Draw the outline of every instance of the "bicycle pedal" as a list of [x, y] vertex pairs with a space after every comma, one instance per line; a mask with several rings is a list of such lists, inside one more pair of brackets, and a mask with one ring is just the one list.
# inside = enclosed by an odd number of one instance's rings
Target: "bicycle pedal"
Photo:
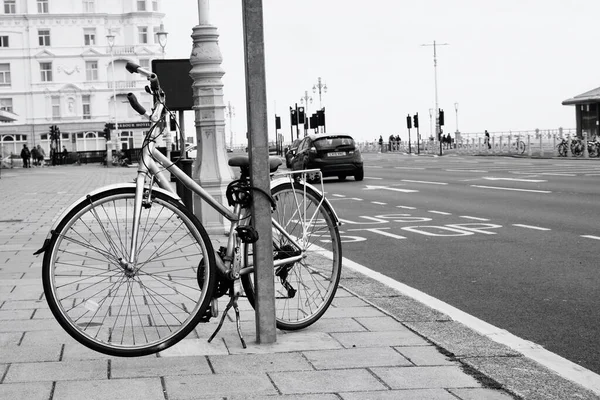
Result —
[[254, 243], [258, 240], [259, 236], [257, 231], [251, 226], [238, 226], [236, 229], [238, 236], [243, 243]]

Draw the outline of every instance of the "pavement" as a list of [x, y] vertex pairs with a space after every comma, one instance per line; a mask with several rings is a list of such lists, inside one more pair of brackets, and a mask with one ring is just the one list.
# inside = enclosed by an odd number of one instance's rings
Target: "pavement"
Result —
[[257, 344], [253, 310], [245, 299], [240, 300], [242, 327], [249, 348], [243, 350], [231, 317], [211, 344], [206, 341], [217, 325], [218, 319], [199, 325], [186, 339], [157, 355], [134, 358], [111, 357], [89, 350], [68, 336], [53, 318], [44, 298], [41, 280], [41, 256], [32, 255], [41, 246], [53, 221], [65, 207], [95, 188], [118, 182], [131, 182], [135, 174], [134, 168], [106, 168], [96, 165], [20, 169], [3, 169], [0, 173], [0, 399], [55, 400], [78, 399], [129, 399], [158, 400], [194, 399], [399, 399], [456, 400], [561, 399], [599, 399], [599, 395], [547, 368], [516, 350], [470, 328], [437, 309], [424, 304], [384, 279], [374, 279], [366, 268], [344, 259], [340, 288], [331, 307], [317, 323], [301, 331], [289, 332], [278, 331], [276, 344]]

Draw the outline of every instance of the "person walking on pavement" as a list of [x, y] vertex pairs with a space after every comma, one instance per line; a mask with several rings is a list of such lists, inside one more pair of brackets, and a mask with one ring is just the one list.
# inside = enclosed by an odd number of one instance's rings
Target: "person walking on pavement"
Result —
[[31, 156], [30, 150], [28, 148], [26, 144], [24, 144], [22, 149], [20, 155], [23, 161], [23, 168], [30, 168], [30, 162], [29, 160]]
[[65, 146], [63, 146], [62, 155], [62, 160], [61, 164], [66, 164], [67, 159], [68, 155], [68, 152]]
[[485, 143], [487, 143], [488, 149], [488, 150], [491, 149], [490, 138], [489, 132], [486, 129], [485, 132]]
[[379, 151], [380, 153], [383, 152], [383, 139], [381, 135], [380, 134], [379, 141]]
[[38, 143], [37, 147], [38, 161], [38, 165], [42, 166], [43, 168], [44, 164], [45, 156], [45, 152], [43, 148]]
[[38, 152], [36, 146], [33, 146], [30, 153], [31, 153], [31, 158], [34, 166], [37, 166], [38, 164]]

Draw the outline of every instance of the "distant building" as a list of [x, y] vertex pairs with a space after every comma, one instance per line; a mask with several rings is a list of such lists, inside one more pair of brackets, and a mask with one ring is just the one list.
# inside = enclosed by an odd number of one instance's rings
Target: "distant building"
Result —
[[[106, 123], [115, 123], [115, 114], [118, 130], [112, 130], [111, 137], [116, 149], [140, 147], [143, 139], [142, 133], [149, 125], [129, 107], [126, 97], [128, 92], [133, 92], [147, 109], [151, 107], [151, 96], [144, 94], [145, 80], [137, 74], [133, 75], [125, 71], [125, 64], [130, 61], [150, 69], [152, 58], [163, 58], [157, 35], [164, 14], [160, 12], [160, 0], [0, 0], [0, 149], [4, 155], [20, 152], [23, 144], [34, 145], [40, 144], [49, 155], [50, 146], [49, 133], [51, 124], [58, 126], [61, 132], [60, 149], [64, 145], [70, 151], [105, 150], [104, 127]], [[114, 37], [112, 52], [107, 36], [112, 33]]]
[[600, 135], [599, 129], [600, 127], [600, 88], [597, 88], [563, 101], [562, 105], [574, 105], [576, 114], [576, 131], [579, 138], [583, 138], [583, 132], [587, 132], [587, 137], [591, 139], [596, 136]]

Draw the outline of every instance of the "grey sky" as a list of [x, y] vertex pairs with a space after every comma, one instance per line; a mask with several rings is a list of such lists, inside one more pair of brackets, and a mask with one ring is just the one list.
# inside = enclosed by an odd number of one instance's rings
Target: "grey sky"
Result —
[[[348, 132], [360, 140], [373, 140], [381, 135], [399, 134], [406, 140], [405, 116], [419, 111], [422, 134], [429, 135], [429, 109], [434, 107], [433, 48], [420, 45], [433, 42], [450, 44], [438, 47], [438, 106], [446, 111], [446, 132], [456, 130], [454, 102], [458, 102], [458, 120], [460, 132], [496, 131], [571, 128], [575, 126], [574, 107], [561, 106], [562, 100], [600, 86], [597, 47], [597, 17], [600, 13], [600, 2], [596, 0], [421, 0], [417, 1], [389, 0], [358, 1], [353, 0], [264, 0], [267, 86], [270, 138], [274, 139], [274, 112], [282, 117], [282, 132], [286, 140], [290, 139], [288, 107], [299, 101], [307, 89], [313, 100], [308, 112], [313, 113], [319, 103], [318, 94], [312, 94], [312, 87], [320, 75], [328, 88], [322, 103], [326, 107], [328, 132]], [[211, 23], [219, 29], [219, 42], [223, 57], [225, 102], [230, 101], [236, 110], [233, 127], [235, 142], [242, 143], [246, 129], [243, 42], [241, 16], [241, 0], [211, 0]], [[163, 4], [166, 15], [165, 27], [169, 34], [167, 58], [188, 58], [191, 51], [191, 31], [197, 20], [197, 0], [178, 0]]]

